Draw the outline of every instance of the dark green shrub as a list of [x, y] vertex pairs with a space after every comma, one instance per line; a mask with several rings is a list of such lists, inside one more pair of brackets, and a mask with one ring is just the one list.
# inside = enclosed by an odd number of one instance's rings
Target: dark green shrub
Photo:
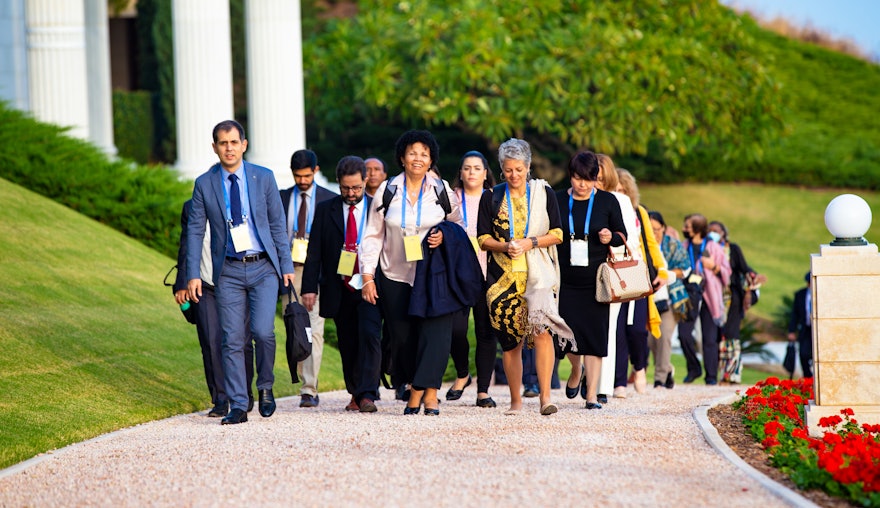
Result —
[[179, 220], [182, 204], [191, 194], [191, 182], [179, 180], [177, 172], [165, 166], [145, 166], [122, 160], [112, 162], [97, 148], [86, 141], [64, 135], [65, 129], [31, 119], [27, 115], [0, 102], [0, 141], [6, 148], [6, 160], [0, 167], [1, 177], [55, 200], [144, 243], [169, 256], [176, 257], [180, 230]]
[[152, 150], [154, 143], [154, 126], [152, 100], [152, 93], [145, 91], [132, 91], [114, 90], [113, 95], [113, 121], [115, 144], [120, 157], [128, 158], [142, 164], [150, 162]]

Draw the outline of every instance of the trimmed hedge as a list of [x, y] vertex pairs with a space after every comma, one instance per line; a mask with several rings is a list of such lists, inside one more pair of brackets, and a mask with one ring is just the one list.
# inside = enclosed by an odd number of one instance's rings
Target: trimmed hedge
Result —
[[145, 164], [151, 161], [151, 150], [154, 144], [154, 126], [152, 100], [154, 95], [146, 91], [132, 91], [114, 90], [113, 95], [113, 121], [115, 144], [120, 157], [129, 158], [141, 164]]
[[6, 147], [5, 162], [0, 167], [1, 177], [52, 199], [111, 227], [175, 259], [179, 241], [182, 203], [191, 196], [192, 182], [179, 180], [178, 172], [165, 166], [143, 166], [124, 160], [110, 161], [98, 148], [86, 141], [64, 135], [66, 129], [37, 121], [4, 103], [0, 103], [0, 143]]

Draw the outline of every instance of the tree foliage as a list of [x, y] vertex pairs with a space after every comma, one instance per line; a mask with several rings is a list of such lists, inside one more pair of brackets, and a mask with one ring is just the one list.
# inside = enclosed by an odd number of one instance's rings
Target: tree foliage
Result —
[[756, 58], [753, 41], [737, 15], [712, 0], [623, 1], [551, 0], [545, 2], [485, 0], [430, 2], [364, 0], [356, 17], [334, 21], [305, 44], [307, 97], [316, 98], [308, 108], [317, 120], [347, 124], [355, 115], [382, 116], [431, 127], [450, 126], [478, 134], [495, 144], [513, 135], [553, 143], [570, 151], [584, 146], [605, 153], [656, 154], [673, 165], [695, 150], [717, 150], [721, 156], [760, 159], [764, 140], [782, 129], [782, 114], [777, 99], [778, 86]]

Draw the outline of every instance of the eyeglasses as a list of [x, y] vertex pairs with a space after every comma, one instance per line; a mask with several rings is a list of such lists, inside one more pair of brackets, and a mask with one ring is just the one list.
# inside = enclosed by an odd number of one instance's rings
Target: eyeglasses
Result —
[[346, 194], [352, 192], [359, 192], [364, 189], [364, 185], [354, 186], [348, 187], [350, 186], [344, 186], [340, 185], [339, 187], [341, 192]]

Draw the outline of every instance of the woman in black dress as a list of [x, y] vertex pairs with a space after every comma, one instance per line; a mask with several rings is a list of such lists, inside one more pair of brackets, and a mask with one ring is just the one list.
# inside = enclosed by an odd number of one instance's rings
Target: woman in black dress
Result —
[[566, 395], [572, 399], [578, 394], [580, 384], [571, 387], [572, 380], [577, 379], [586, 386], [586, 409], [598, 409], [602, 407], [597, 400], [597, 388], [602, 359], [608, 354], [609, 305], [595, 301], [597, 268], [607, 257], [609, 244], [613, 246], [623, 245], [626, 235], [626, 230], [618, 200], [613, 195], [597, 188], [596, 181], [599, 171], [598, 159], [594, 153], [585, 150], [573, 156], [569, 163], [570, 189], [557, 192], [557, 197], [563, 229], [563, 241], [558, 248], [561, 282], [559, 305], [559, 313], [573, 331], [577, 346], [577, 352], [566, 352], [573, 369], [566, 387]]

